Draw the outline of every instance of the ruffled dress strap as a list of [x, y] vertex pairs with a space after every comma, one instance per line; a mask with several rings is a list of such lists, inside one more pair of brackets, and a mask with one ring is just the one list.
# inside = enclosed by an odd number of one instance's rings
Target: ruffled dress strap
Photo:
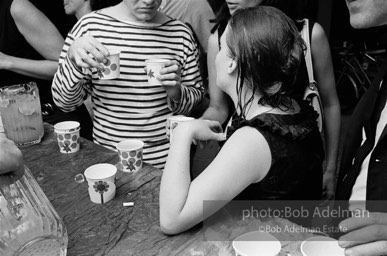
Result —
[[299, 113], [293, 114], [280, 114], [266, 113], [260, 114], [249, 120], [242, 119], [237, 116], [233, 116], [232, 125], [228, 127], [227, 132], [227, 139], [237, 130], [245, 126], [249, 126], [283, 136], [289, 139], [294, 140], [300, 140], [316, 129], [318, 129], [317, 124], [318, 113], [311, 107], [307, 105], [303, 105]]

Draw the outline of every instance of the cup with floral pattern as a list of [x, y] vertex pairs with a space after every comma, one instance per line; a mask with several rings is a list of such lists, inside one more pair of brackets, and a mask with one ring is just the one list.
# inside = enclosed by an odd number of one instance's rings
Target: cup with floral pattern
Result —
[[116, 191], [115, 178], [117, 169], [114, 165], [106, 163], [99, 163], [101, 164], [96, 164], [89, 167], [85, 170], [84, 175], [88, 183], [88, 190], [90, 198], [92, 202], [101, 204], [106, 203], [113, 199], [115, 196]]
[[194, 120], [194, 118], [193, 117], [189, 117], [182, 115], [175, 115], [169, 117], [166, 122], [166, 134], [170, 141], [172, 141], [172, 136], [174, 128], [176, 128], [177, 127], [179, 123], [187, 121]]
[[161, 85], [161, 83], [157, 78], [160, 74], [160, 70], [165, 67], [165, 63], [169, 62], [169, 60], [165, 59], [149, 59], [145, 61], [146, 65], [146, 69], [148, 81], [149, 85], [153, 86], [154, 85]]
[[67, 153], [65, 154], [73, 153], [77, 152], [80, 148], [80, 143], [79, 139], [80, 135], [80, 123], [75, 121], [64, 121], [66, 122], [61, 122], [54, 125], [54, 130], [57, 135], [57, 139], [59, 148], [61, 153]]
[[145, 143], [140, 140], [134, 139], [129, 139], [122, 141], [117, 144], [116, 147], [117, 148], [120, 160], [120, 165], [123, 171], [126, 172], [130, 172], [130, 173], [138, 171], [142, 168], [143, 162], [143, 152], [144, 144]]
[[115, 79], [120, 77], [120, 51], [115, 49], [108, 49], [109, 53], [109, 55], [107, 58], [105, 63], [102, 63], [104, 67], [104, 68], [97, 71], [99, 79]]

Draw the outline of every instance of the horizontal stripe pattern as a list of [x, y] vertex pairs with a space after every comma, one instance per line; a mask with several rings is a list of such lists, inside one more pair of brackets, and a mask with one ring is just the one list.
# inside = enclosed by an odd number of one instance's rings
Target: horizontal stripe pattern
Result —
[[[163, 170], [169, 148], [169, 143], [165, 131], [165, 123], [167, 118], [174, 114], [188, 115], [194, 106], [200, 103], [204, 92], [198, 66], [199, 61], [197, 46], [188, 27], [179, 21], [175, 20], [170, 20], [163, 24], [141, 26], [132, 22], [118, 20], [97, 11], [84, 16], [73, 28], [68, 35], [61, 53], [58, 70], [55, 75], [52, 88], [54, 101], [63, 111], [71, 111], [78, 107], [90, 93], [94, 111], [93, 126], [93, 138], [96, 143], [115, 150], [115, 144], [125, 139], [142, 139], [145, 143], [143, 160]], [[67, 53], [73, 40], [85, 35], [91, 35], [110, 49], [117, 49], [121, 51], [120, 58], [120, 78], [112, 80], [100, 80], [96, 69], [92, 68], [88, 69], [76, 67], [69, 58]], [[176, 59], [182, 68], [181, 79], [181, 100], [177, 103], [168, 98], [164, 89], [160, 86], [149, 86], [144, 68], [147, 58], [155, 58]]]

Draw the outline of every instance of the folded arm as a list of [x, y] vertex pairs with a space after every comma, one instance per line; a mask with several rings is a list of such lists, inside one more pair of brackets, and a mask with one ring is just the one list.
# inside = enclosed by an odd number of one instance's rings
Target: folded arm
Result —
[[15, 72], [24, 75], [46, 80], [51, 80], [53, 77], [57, 68], [59, 56], [64, 43], [63, 38], [60, 33], [47, 17], [28, 1], [20, 0], [15, 0], [11, 6], [11, 14], [19, 31], [30, 45], [45, 59], [43, 60], [36, 60], [20, 58], [0, 53], [0, 68]]

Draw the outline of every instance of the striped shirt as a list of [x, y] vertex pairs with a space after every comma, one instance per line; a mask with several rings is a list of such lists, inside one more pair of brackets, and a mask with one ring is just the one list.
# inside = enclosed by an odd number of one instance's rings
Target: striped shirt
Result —
[[[139, 139], [145, 142], [143, 160], [158, 168], [163, 169], [169, 149], [169, 142], [166, 136], [165, 125], [167, 118], [174, 114], [188, 115], [194, 106], [200, 103], [204, 93], [198, 65], [198, 49], [191, 32], [188, 27], [179, 21], [171, 19], [162, 24], [151, 24], [137, 23], [126, 20], [119, 20], [96, 11], [89, 14], [80, 19], [68, 35], [61, 53], [58, 69], [53, 80], [52, 91], [55, 104], [64, 111], [72, 111], [78, 106], [91, 94], [94, 115], [93, 122], [93, 138], [94, 142], [114, 150], [117, 143], [125, 139]], [[116, 49], [121, 51], [120, 58], [120, 77], [112, 80], [100, 80], [96, 68], [79, 68], [68, 58], [67, 51], [74, 40], [86, 34], [91, 35], [109, 49]], [[145, 60], [150, 58], [176, 59], [181, 67], [181, 97], [180, 102], [175, 102], [168, 98], [166, 91], [160, 86], [149, 86], [145, 70]]]

